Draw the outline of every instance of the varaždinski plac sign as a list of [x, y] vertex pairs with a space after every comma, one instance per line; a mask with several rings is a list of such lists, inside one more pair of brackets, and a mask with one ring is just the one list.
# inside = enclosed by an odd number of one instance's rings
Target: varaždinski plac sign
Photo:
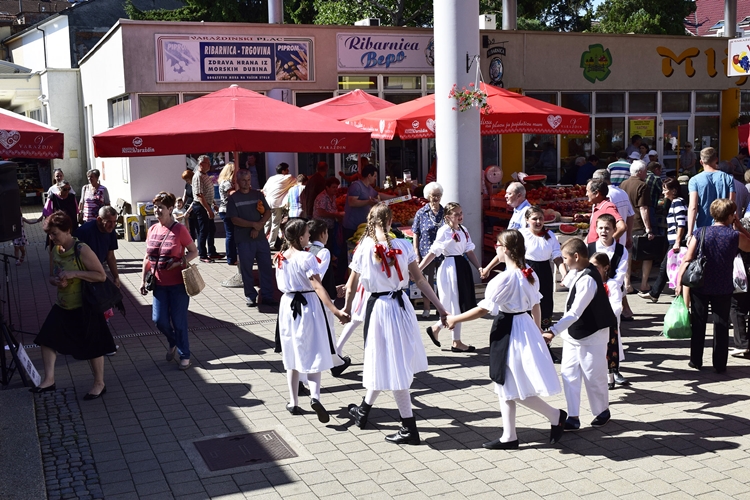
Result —
[[488, 135], [514, 133], [532, 133], [555, 134], [584, 134], [588, 133], [588, 125], [585, 121], [578, 118], [566, 118], [559, 115], [549, 115], [545, 118], [536, 118], [512, 120], [503, 119], [502, 115], [498, 115], [497, 119], [493, 119], [493, 115], [481, 115], [481, 131], [482, 135]]
[[132, 147], [128, 146], [122, 148], [122, 153], [131, 155], [136, 154], [147, 154], [154, 153], [157, 151], [152, 147], [148, 146], [144, 146], [143, 139], [139, 137], [135, 137], [132, 141]]
[[391, 35], [369, 34], [353, 34], [339, 33], [337, 37], [337, 66], [339, 71], [365, 71], [385, 73], [391, 72], [415, 71], [432, 73], [434, 64], [434, 49], [433, 36], [429, 34], [421, 35]]

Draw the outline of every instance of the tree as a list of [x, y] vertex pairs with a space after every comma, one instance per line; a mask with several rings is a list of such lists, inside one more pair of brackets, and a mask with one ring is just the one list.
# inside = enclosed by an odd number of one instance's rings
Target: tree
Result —
[[125, 7], [126, 13], [130, 19], [147, 20], [180, 21], [232, 22], [255, 22], [264, 23], [268, 21], [267, 0], [184, 0], [185, 6], [179, 9], [173, 10], [159, 9], [143, 11], [139, 9], [134, 5], [132, 0], [126, 0]]
[[433, 20], [432, 0], [314, 0], [314, 6], [316, 11], [315, 24], [333, 24], [350, 25], [359, 19], [368, 18], [379, 18], [382, 25], [391, 26], [432, 26]]
[[605, 0], [595, 12], [600, 21], [598, 26], [593, 27], [592, 31], [604, 33], [628, 33], [674, 35], [686, 35], [684, 20], [697, 9], [693, 0]]

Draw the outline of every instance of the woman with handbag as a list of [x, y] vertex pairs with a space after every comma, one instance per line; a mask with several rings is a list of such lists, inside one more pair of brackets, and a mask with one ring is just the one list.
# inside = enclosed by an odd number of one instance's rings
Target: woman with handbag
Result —
[[715, 220], [712, 226], [696, 229], [689, 242], [686, 256], [678, 272], [678, 284], [675, 290], [676, 295], [681, 294], [683, 284], [690, 288], [690, 316], [692, 332], [689, 367], [701, 370], [703, 363], [703, 354], [709, 303], [713, 312], [713, 347], [712, 364], [717, 373], [723, 373], [726, 369], [728, 356], [729, 322], [731, 299], [734, 290], [733, 277], [733, 262], [739, 250], [750, 251], [750, 234], [744, 229], [736, 218], [736, 205], [731, 199], [717, 199], [710, 204], [710, 215]]
[[186, 370], [191, 366], [187, 324], [187, 316], [190, 297], [185, 288], [181, 271], [188, 267], [188, 263], [198, 256], [198, 250], [189, 233], [187, 228], [175, 220], [172, 214], [176, 200], [173, 194], [162, 191], [153, 198], [154, 212], [159, 221], [148, 229], [146, 255], [143, 262], [140, 293], [145, 296], [149, 290], [153, 291], [152, 318], [160, 332], [167, 337], [169, 347], [166, 354], [166, 361], [171, 362], [179, 354], [179, 370]]
[[72, 221], [66, 213], [59, 210], [52, 213], [45, 221], [44, 228], [52, 244], [50, 254], [50, 284], [57, 287], [57, 299], [35, 339], [35, 343], [41, 346], [44, 365], [44, 377], [40, 385], [31, 389], [32, 394], [55, 391], [55, 362], [58, 353], [72, 356], [76, 359], [89, 360], [94, 376], [94, 384], [83, 400], [97, 399], [106, 392], [103, 374], [104, 368], [103, 355], [117, 350], [103, 314], [85, 306], [83, 298], [83, 281], [94, 282], [104, 282], [106, 277], [103, 267], [92, 250], [71, 235]]
[[[70, 217], [72, 225], [71, 228], [71, 233], [75, 231], [79, 226], [78, 217], [78, 205], [75, 196], [72, 191], [72, 187], [67, 180], [62, 180], [56, 185], [58, 193], [50, 193], [44, 206], [42, 214], [45, 219], [58, 210], [62, 211]], [[49, 236], [46, 239], [45, 248], [52, 248], [52, 243]]]
[[87, 172], [87, 177], [90, 183], [83, 186], [81, 196], [79, 203], [79, 222], [83, 223], [91, 220], [95, 220], [101, 207], [106, 205], [110, 205], [110, 200], [107, 188], [99, 183], [100, 173], [98, 169], [92, 169]]

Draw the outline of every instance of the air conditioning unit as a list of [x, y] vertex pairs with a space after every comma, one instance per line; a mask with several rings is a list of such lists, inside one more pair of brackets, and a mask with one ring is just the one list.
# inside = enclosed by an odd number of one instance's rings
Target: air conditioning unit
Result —
[[378, 18], [367, 18], [365, 19], [359, 20], [354, 23], [355, 26], [380, 26], [380, 19]]
[[497, 30], [496, 16], [495, 14], [480, 14], [479, 19], [479, 30]]

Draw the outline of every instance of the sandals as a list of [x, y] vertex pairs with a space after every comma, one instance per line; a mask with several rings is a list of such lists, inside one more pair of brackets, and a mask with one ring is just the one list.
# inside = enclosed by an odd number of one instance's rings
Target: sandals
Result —
[[[190, 368], [192, 365], [191, 361], [188, 359], [184, 360], [180, 360], [182, 361], [178, 364], [180, 370], [184, 371]], [[185, 361], [187, 361], [187, 363], [182, 363]]]

